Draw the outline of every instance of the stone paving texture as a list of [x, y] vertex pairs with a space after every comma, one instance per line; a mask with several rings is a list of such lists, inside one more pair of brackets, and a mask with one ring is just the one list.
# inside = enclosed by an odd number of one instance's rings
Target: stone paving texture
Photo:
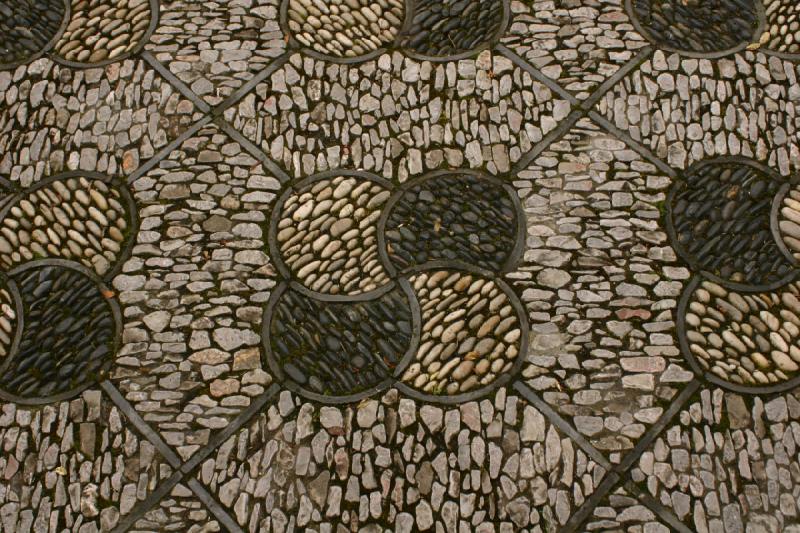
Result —
[[800, 7], [786, 0], [0, 0], [0, 532], [467, 532], [800, 533]]

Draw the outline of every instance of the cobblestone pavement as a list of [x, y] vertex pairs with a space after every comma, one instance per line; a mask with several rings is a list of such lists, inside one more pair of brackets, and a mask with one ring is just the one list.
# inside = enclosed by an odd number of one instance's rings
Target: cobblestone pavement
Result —
[[792, 0], [0, 0], [0, 532], [286, 532], [451, 532], [800, 533], [800, 6]]

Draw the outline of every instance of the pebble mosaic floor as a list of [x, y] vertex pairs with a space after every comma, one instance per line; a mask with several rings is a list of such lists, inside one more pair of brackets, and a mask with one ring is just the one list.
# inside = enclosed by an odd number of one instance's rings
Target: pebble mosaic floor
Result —
[[0, 532], [448, 532], [800, 533], [800, 5], [794, 0], [0, 0]]

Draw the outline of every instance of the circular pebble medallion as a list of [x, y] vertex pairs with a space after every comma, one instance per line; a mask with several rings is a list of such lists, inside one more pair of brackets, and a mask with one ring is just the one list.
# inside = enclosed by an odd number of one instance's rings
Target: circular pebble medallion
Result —
[[419, 302], [421, 315], [421, 334], [418, 348], [413, 360], [401, 377], [402, 382], [414, 389], [431, 397], [452, 396], [479, 392], [501, 379], [508, 380], [523, 357], [527, 327], [521, 305], [516, 297], [504, 283], [471, 273], [448, 270], [432, 270], [415, 275], [410, 280]]
[[138, 50], [147, 40], [157, 21], [158, 9], [157, 0], [72, 0], [70, 20], [54, 51], [58, 59], [67, 64], [76, 66], [93, 65], [100, 65], [125, 58]]
[[792, 282], [775, 291], [755, 291], [731, 290], [711, 281], [697, 277], [686, 288], [679, 310], [678, 329], [683, 351], [695, 371], [705, 374], [709, 380], [721, 386], [745, 393], [767, 393], [790, 389], [800, 383], [800, 282]]
[[788, 187], [785, 193], [776, 198], [775, 212], [777, 224], [777, 236], [797, 263], [800, 263], [800, 187]]
[[507, 6], [503, 0], [416, 0], [414, 6], [411, 21], [398, 40], [398, 46], [415, 55], [432, 59], [444, 58], [453, 59], [464, 57], [490, 46], [492, 42], [500, 36], [506, 26]]
[[443, 261], [457, 262], [463, 265], [476, 267], [492, 272], [501, 272], [512, 266], [519, 257], [524, 239], [524, 226], [516, 194], [498, 180], [469, 172], [445, 172], [433, 174], [412, 182], [395, 193], [386, 208], [379, 232], [381, 251], [386, 253], [387, 261], [399, 270], [421, 267], [428, 263]]
[[419, 328], [418, 315], [411, 306], [415, 304], [409, 287], [400, 283], [372, 299], [354, 302], [336, 303], [317, 300], [284, 284], [275, 291], [268, 305], [264, 321], [265, 363], [278, 375], [287, 377], [308, 397], [334, 402], [352, 401], [372, 394], [389, 386], [397, 369], [403, 367], [406, 356], [415, 346], [414, 332]]
[[115, 354], [120, 322], [119, 311], [114, 301], [106, 297], [108, 290], [89, 270], [66, 261], [49, 260], [32, 262], [11, 271], [11, 277], [18, 287], [22, 306], [22, 329], [17, 350], [6, 358], [1, 369], [0, 396], [19, 403], [47, 403], [73, 397], [101, 379], [108, 370]]
[[0, 0], [0, 69], [9, 68], [32, 61], [49, 50], [60, 36], [63, 29], [63, 23], [68, 10], [68, 0]]
[[742, 49], [755, 40], [762, 21], [757, 0], [628, 0], [630, 14], [638, 30], [649, 40], [662, 49], [697, 55], [711, 55], [728, 53], [738, 49]]
[[405, 20], [405, 0], [285, 0], [283, 18], [289, 34], [302, 45], [326, 57], [337, 59], [362, 59], [393, 43]]
[[760, 41], [761, 45], [765, 48], [790, 58], [800, 58], [800, 3], [796, 0], [765, 0], [766, 25]]
[[785, 255], [771, 231], [771, 206], [782, 184], [772, 171], [754, 162], [740, 159], [721, 158], [694, 165], [673, 185], [668, 202], [668, 225], [674, 249], [696, 270], [703, 270], [723, 284], [777, 287], [790, 278], [794, 273], [793, 261]]
[[0, 266], [7, 269], [31, 260], [49, 257], [74, 260], [92, 269], [101, 277], [112, 274], [132, 244], [131, 233], [132, 219], [135, 215], [133, 200], [127, 188], [107, 183], [105, 176], [92, 173], [72, 172], [47, 179], [22, 192], [0, 210]]
[[21, 304], [18, 297], [18, 293], [10, 288], [11, 282], [4, 276], [0, 276], [0, 366], [2, 366], [2, 361], [11, 353], [15, 351], [18, 340], [18, 314]]
[[340, 171], [323, 173], [303, 181], [285, 192], [277, 204], [269, 232], [270, 244], [275, 260], [285, 277], [293, 279], [312, 292], [326, 295], [353, 296], [377, 290], [391, 281], [378, 254], [377, 225], [382, 209], [390, 195], [388, 182], [377, 177], [355, 172]]

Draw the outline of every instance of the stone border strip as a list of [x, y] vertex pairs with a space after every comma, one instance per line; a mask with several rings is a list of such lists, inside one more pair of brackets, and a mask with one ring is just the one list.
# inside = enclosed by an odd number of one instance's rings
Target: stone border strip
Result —
[[580, 102], [580, 106], [587, 111], [591, 111], [607, 92], [609, 91], [630, 73], [638, 68], [653, 55], [655, 48], [651, 46], [645, 46], [639, 50], [635, 56], [621, 67], [611, 76], [602, 83], [586, 98]]
[[525, 171], [541, 153], [555, 143], [561, 140], [580, 120], [586, 116], [586, 111], [578, 108], [571, 111], [558, 126], [546, 134], [541, 141], [525, 154], [520, 159], [512, 168], [509, 174], [512, 180], [516, 178], [520, 172]]
[[[580, 508], [576, 510], [559, 533], [575, 533], [603, 498], [621, 482], [627, 487], [629, 483], [635, 486], [628, 476], [629, 469], [641, 455], [666, 428], [671, 421], [703, 384], [696, 378], [686, 385], [655, 424], [642, 437], [632, 451], [625, 455], [620, 463], [614, 465], [568, 422], [557, 413], [548, 403], [543, 400], [523, 381], [515, 381], [512, 387], [555, 426], [574, 441], [579, 448], [607, 471], [606, 476]], [[691, 533], [676, 517], [653, 498], [640, 497], [638, 493], [648, 495], [637, 487], [637, 498], [666, 522], [683, 533]]]
[[191, 101], [198, 109], [204, 113], [208, 113], [211, 109], [208, 104], [197, 95], [183, 82], [168, 69], [164, 64], [159, 61], [148, 51], [143, 51], [140, 57], [146, 62], [167, 80], [167, 82], [180, 92], [184, 96]]
[[240, 87], [231, 93], [228, 97], [211, 110], [213, 116], [220, 116], [228, 109], [245, 97], [254, 88], [287, 62], [293, 54], [287, 50], [275, 58], [265, 67], [259, 71], [249, 80]]
[[[266, 406], [280, 391], [280, 387], [274, 383], [263, 393], [252, 401], [249, 407], [243, 411], [223, 430], [212, 435], [208, 443], [197, 451], [186, 461], [182, 463], [177, 455], [163, 440], [157, 432], [146, 423], [110, 381], [104, 381], [100, 385], [112, 401], [133, 424], [136, 429], [162, 454], [175, 471], [167, 480], [163, 482], [146, 498], [135, 505], [129, 514], [125, 515], [114, 529], [112, 533], [123, 533], [127, 531], [179, 483], [185, 480], [190, 489], [194, 492], [196, 497], [227, 527], [235, 523], [216, 500], [193, 477], [194, 469], [219, 446]], [[235, 529], [231, 531], [241, 531], [241, 529]]]
[[533, 78], [546, 86], [551, 90], [570, 103], [574, 107], [580, 107], [580, 101], [576, 96], [560, 85], [554, 80], [544, 74], [530, 63], [503, 44], [498, 44], [494, 49], [495, 52], [504, 56], [516, 65], [530, 74]]
[[754, 5], [758, 23], [754, 31], [750, 41], [740, 43], [734, 47], [723, 50], [710, 52], [701, 52], [686, 50], [682, 50], [660, 43], [656, 44], [649, 31], [642, 26], [633, 4], [637, 0], [625, 0], [624, 5], [624, 9], [631, 23], [636, 31], [649, 42], [663, 51], [670, 53], [676, 53], [684, 57], [703, 59], [716, 59], [744, 51], [749, 48], [752, 44], [757, 43], [765, 29], [766, 23], [766, 15], [762, 0], [755, 0]]
[[680, 533], [695, 533], [690, 529], [674, 515], [674, 513], [665, 507], [647, 492], [643, 490], [631, 480], [625, 479], [622, 484], [623, 487], [637, 498], [642, 503], [658, 516], [672, 528]]
[[[600, 501], [616, 487], [619, 481], [629, 482], [629, 469], [641, 455], [664, 430], [669, 423], [697, 390], [701, 387], [701, 383], [696, 378], [687, 384], [658, 420], [645, 434], [636, 445], [633, 450], [624, 456], [621, 462], [613, 466], [604, 479], [592, 494], [576, 512], [571, 516], [561, 533], [574, 533], [590, 515]], [[669, 524], [681, 522], [674, 515], [659, 504], [654, 507], [649, 504], [658, 503], [655, 499], [639, 500]], [[550, 415], [543, 413], [554, 423]], [[582, 448], [581, 441], [574, 439]]]
[[[101, 294], [111, 292], [103, 279], [91, 269], [78, 262], [61, 258], [46, 258], [27, 261], [13, 267], [6, 272], [8, 278], [13, 280], [13, 276], [28, 270], [51, 266], [61, 267], [80, 273], [92, 282]], [[59, 393], [46, 396], [35, 396], [31, 398], [21, 397], [0, 389], [0, 400], [8, 401], [19, 405], [34, 406], [70, 400], [78, 396], [83, 392], [98, 385], [97, 381], [90, 380], [80, 385]], [[123, 321], [119, 302], [113, 297], [103, 297], [110, 310], [114, 323], [113, 339], [110, 359], [106, 364], [110, 364], [119, 352], [122, 342]], [[13, 347], [17, 350], [24, 328], [24, 311], [21, 304], [18, 310], [16, 339]], [[5, 370], [17, 353], [10, 352], [4, 359], [1, 371]], [[15, 301], [18, 296], [21, 303], [21, 295], [15, 282], [13, 288]]]
[[230, 533], [243, 533], [243, 530], [222, 506], [196, 478], [192, 477], [185, 484], [193, 491], [195, 495], [221, 523]]
[[291, 177], [261, 149], [245, 137], [228, 122], [219, 117], [213, 121], [219, 128], [237, 142], [251, 155], [261, 162], [272, 175], [282, 184], [291, 181]]
[[127, 179], [128, 185], [132, 185], [137, 180], [156, 166], [170, 155], [172, 151], [178, 148], [187, 140], [193, 136], [204, 127], [212, 121], [212, 116], [206, 115], [191, 126], [175, 139], [163, 148], [152, 157], [130, 174]]
[[622, 131], [604, 117], [592, 109], [587, 116], [597, 124], [616, 137], [653, 164], [666, 175], [673, 179], [677, 178], [679, 174], [663, 160], [657, 156], [646, 147], [634, 139], [626, 132]]

